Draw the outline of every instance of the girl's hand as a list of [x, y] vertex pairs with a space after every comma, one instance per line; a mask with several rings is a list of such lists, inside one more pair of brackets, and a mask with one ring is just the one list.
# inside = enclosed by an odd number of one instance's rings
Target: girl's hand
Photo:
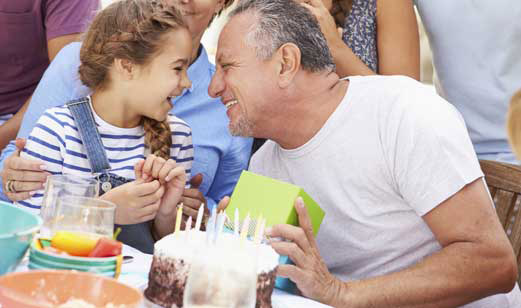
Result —
[[315, 17], [318, 21], [322, 32], [326, 39], [330, 48], [342, 38], [338, 36], [339, 31], [336, 25], [334, 18], [324, 4], [322, 0], [297, 0], [300, 4], [309, 10]]
[[185, 170], [182, 166], [178, 166], [174, 160], [170, 159], [166, 160], [160, 157], [153, 155], [149, 155], [145, 161], [142, 160], [135, 164], [135, 169], [136, 179], [141, 179], [145, 181], [158, 180], [165, 189], [165, 193], [161, 201], [159, 212], [160, 215], [175, 216], [176, 206], [180, 201], [183, 193], [186, 182], [186, 175]]
[[160, 215], [170, 216], [175, 215], [176, 211], [176, 205], [181, 201], [185, 187], [186, 183], [186, 172], [183, 166], [178, 166], [174, 160], [168, 159], [163, 165], [158, 174], [158, 178], [160, 182], [164, 183], [165, 189], [165, 193], [162, 199], [160, 204], [159, 211]]
[[115, 188], [104, 194], [100, 199], [111, 201], [117, 205], [115, 213], [115, 224], [134, 224], [149, 221], [155, 218], [160, 206], [160, 203], [165, 192], [165, 188], [156, 180], [149, 182], [140, 179], [125, 184]]

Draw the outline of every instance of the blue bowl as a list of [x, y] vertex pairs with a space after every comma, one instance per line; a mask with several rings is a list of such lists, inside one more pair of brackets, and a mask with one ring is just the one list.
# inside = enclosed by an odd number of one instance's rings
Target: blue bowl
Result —
[[8, 203], [0, 201], [0, 275], [13, 271], [25, 255], [35, 234], [43, 223], [40, 217], [22, 209], [16, 207]]

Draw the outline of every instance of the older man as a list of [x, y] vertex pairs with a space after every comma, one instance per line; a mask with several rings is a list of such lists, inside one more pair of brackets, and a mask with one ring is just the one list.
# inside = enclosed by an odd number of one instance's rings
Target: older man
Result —
[[208, 89], [211, 95], [222, 99], [230, 119], [229, 130], [236, 135], [262, 137], [270, 139], [252, 158], [250, 169], [255, 172], [299, 185], [311, 194], [327, 213], [316, 241], [312, 235], [309, 220], [301, 200], [295, 201], [301, 227], [277, 225], [268, 232], [273, 236], [281, 236], [291, 241], [271, 243], [279, 253], [290, 256], [296, 265], [280, 265], [278, 274], [292, 279], [304, 295], [337, 307], [458, 307], [521, 307], [521, 295], [515, 283], [517, 275], [516, 261], [510, 244], [498, 220], [462, 119], [452, 106], [415, 81], [405, 77], [352, 77], [347, 80], [339, 80], [325, 40], [314, 18], [301, 6], [290, 0], [241, 0], [220, 36], [217, 54], [217, 70]]

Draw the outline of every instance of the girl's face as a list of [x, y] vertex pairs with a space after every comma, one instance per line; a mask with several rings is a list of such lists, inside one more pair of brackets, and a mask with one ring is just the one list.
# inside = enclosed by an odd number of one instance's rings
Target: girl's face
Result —
[[129, 107], [133, 109], [133, 113], [160, 121], [164, 121], [168, 113], [173, 107], [170, 101], [170, 96], [178, 96], [182, 93], [184, 89], [192, 87], [187, 75], [187, 68], [190, 62], [191, 52], [192, 47], [190, 34], [184, 27], [164, 34], [160, 51], [154, 55], [148, 63], [142, 66], [136, 66], [132, 81]]
[[182, 15], [184, 20], [188, 27], [193, 39], [200, 40], [204, 32], [207, 28], [214, 15], [222, 9], [225, 0], [169, 0], [170, 4], [174, 5], [179, 10]]

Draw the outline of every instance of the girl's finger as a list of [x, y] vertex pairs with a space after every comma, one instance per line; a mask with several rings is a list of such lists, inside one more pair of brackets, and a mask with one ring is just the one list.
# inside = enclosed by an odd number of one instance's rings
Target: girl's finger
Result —
[[142, 175], [145, 180], [149, 177], [151, 176], [153, 164], [156, 157], [155, 155], [151, 154], [146, 158], [142, 171], [143, 175]]
[[160, 200], [157, 201], [151, 204], [145, 206], [138, 210], [139, 212], [139, 217], [142, 218], [148, 217], [156, 214], [159, 209], [160, 204]]
[[153, 163], [151, 174], [152, 177], [156, 179], [160, 178], [159, 177], [159, 173], [164, 164], [165, 164], [166, 160], [160, 157], [156, 157], [156, 158]]
[[159, 172], [158, 177], [158, 178], [164, 182], [168, 182], [169, 179], [167, 179], [169, 172], [176, 167], [176, 164], [174, 160], [170, 159], [166, 161]]
[[186, 173], [184, 167], [180, 166], [178, 166], [173, 169], [169, 171], [168, 175], [166, 176], [165, 181], [168, 182], [177, 177], [180, 177], [181, 180], [183, 180], [183, 182], [186, 182]]
[[135, 177], [136, 181], [137, 179], [141, 179], [142, 177], [143, 172], [143, 168], [145, 161], [144, 159], [140, 159], [134, 166]]

